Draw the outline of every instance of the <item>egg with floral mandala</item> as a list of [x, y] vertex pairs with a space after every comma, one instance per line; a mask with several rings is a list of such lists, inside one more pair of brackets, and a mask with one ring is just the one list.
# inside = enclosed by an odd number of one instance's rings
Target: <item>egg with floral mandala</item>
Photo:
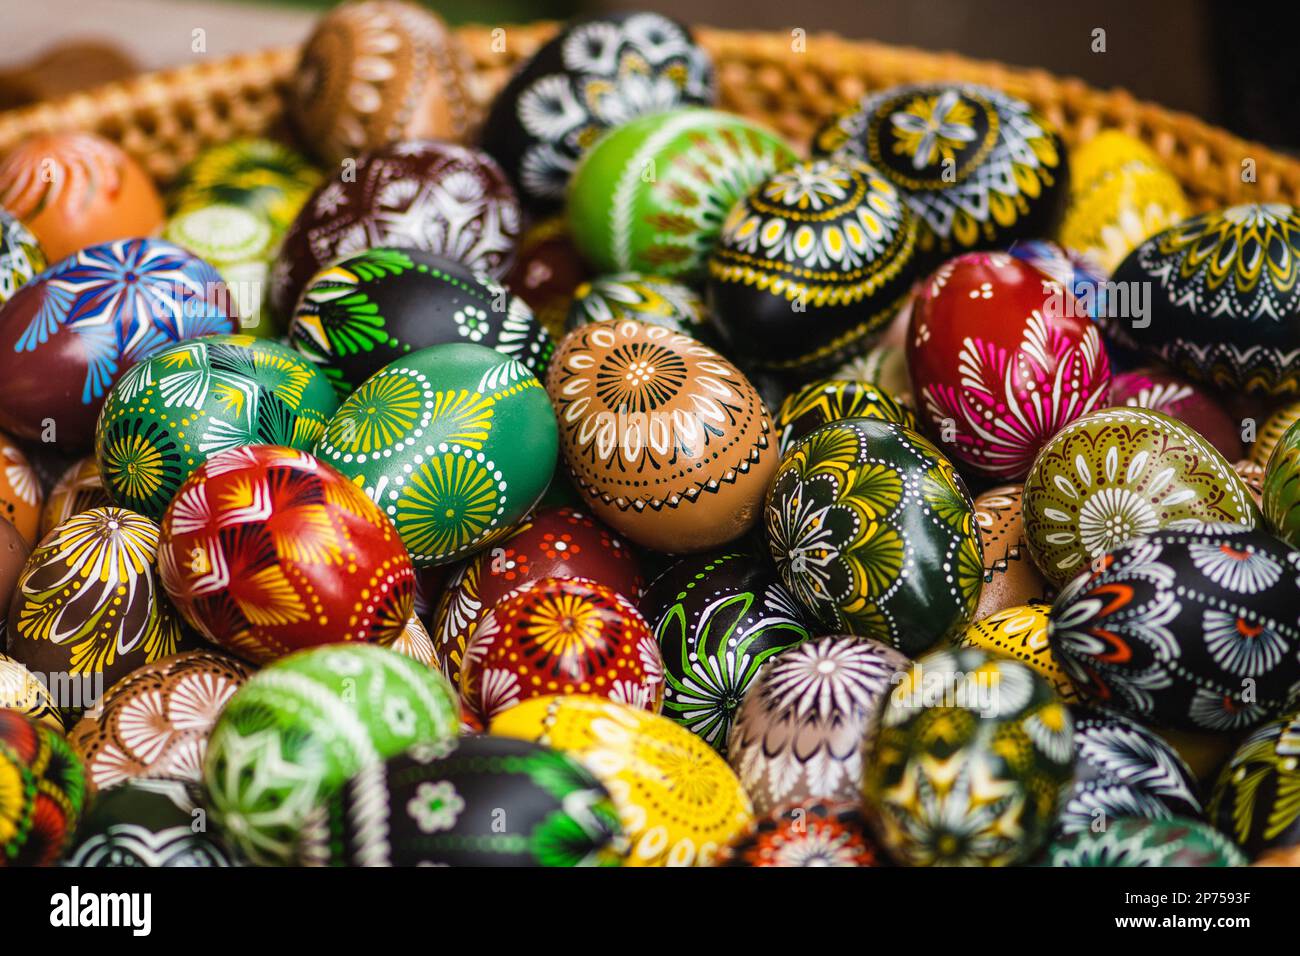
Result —
[[810, 800], [778, 808], [759, 820], [743, 835], [722, 851], [717, 865], [733, 867], [871, 867], [881, 863], [857, 803]]

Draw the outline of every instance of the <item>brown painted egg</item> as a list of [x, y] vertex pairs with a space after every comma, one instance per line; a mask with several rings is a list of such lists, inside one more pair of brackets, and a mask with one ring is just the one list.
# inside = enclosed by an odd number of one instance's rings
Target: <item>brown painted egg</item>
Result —
[[40, 521], [40, 535], [45, 535], [56, 526], [74, 515], [93, 508], [112, 504], [101, 478], [95, 455], [89, 455], [68, 467], [52, 488], [45, 502]]
[[516, 260], [505, 281], [507, 287], [526, 302], [551, 337], [557, 341], [564, 336], [566, 320], [576, 289], [590, 277], [586, 264], [571, 242], [565, 217], [557, 216], [540, 222], [528, 229], [520, 240]]
[[5, 646], [3, 642], [5, 622], [18, 579], [30, 553], [30, 547], [14, 526], [8, 521], [0, 520], [0, 648]]
[[41, 484], [27, 457], [11, 439], [0, 432], [0, 519], [7, 519], [18, 531], [29, 546], [34, 545], [37, 539], [44, 494]]
[[1262, 508], [1263, 490], [1266, 468], [1247, 459], [1238, 461], [1233, 464], [1233, 469], [1247, 487], [1255, 501], [1256, 505]]
[[728, 543], [749, 531], [761, 516], [765, 491], [778, 462], [775, 435], [765, 406], [749, 380], [722, 355], [693, 339], [663, 327], [625, 320], [597, 323], [574, 330], [560, 343], [547, 375], [547, 387], [559, 424], [563, 457], [570, 475], [597, 516], [640, 545], [669, 553], [702, 551]]
[[1024, 605], [1005, 608], [970, 625], [955, 643], [962, 647], [977, 647], [1016, 658], [1046, 678], [1063, 701], [1067, 703], [1077, 702], [1079, 697], [1061, 665], [1055, 658], [1048, 640], [1049, 611], [1052, 605], [1042, 602], [1032, 602]]
[[0, 653], [0, 709], [19, 711], [29, 718], [62, 734], [66, 731], [63, 719], [48, 688], [21, 663]]
[[288, 111], [303, 143], [327, 163], [336, 164], [363, 151], [411, 139], [462, 140], [474, 115], [468, 85], [473, 65], [439, 16], [414, 4], [389, 0], [371, 0], [339, 6], [322, 17], [305, 45], [290, 92]]
[[100, 697], [105, 690], [137, 668], [186, 648], [180, 619], [159, 586], [156, 565], [159, 529], [151, 520], [122, 508], [104, 507], [77, 514], [51, 531], [34, 549], [19, 579], [8, 616], [8, 653], [33, 672], [59, 684], [54, 693], [65, 720], [77, 716]]
[[196, 650], [176, 654], [139, 668], [111, 686], [98, 704], [73, 726], [67, 737], [85, 762], [91, 783], [101, 791], [132, 778], [163, 778], [200, 783], [208, 737], [222, 708], [252, 673], [251, 667], [228, 655], [208, 650]]
[[1110, 405], [1153, 409], [1183, 422], [1195, 430], [1231, 462], [1242, 456], [1241, 426], [1216, 401], [1213, 395], [1206, 390], [1162, 369], [1142, 368], [1118, 374], [1111, 380]]
[[1032, 561], [1025, 540], [1022, 510], [1023, 485], [1011, 484], [992, 488], [974, 499], [975, 516], [980, 532], [984, 561], [983, 586], [973, 620], [978, 621], [1006, 608], [1050, 597], [1055, 593]]
[[161, 197], [143, 169], [119, 147], [100, 136], [86, 132], [61, 132], [28, 137], [0, 161], [0, 205], [23, 221], [39, 241], [49, 262], [57, 262], [88, 246], [124, 238], [151, 236], [161, 228], [164, 212]]

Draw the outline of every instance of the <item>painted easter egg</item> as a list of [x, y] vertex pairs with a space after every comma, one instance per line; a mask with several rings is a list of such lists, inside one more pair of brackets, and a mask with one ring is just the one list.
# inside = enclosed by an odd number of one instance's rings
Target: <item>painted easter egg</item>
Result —
[[1291, 425], [1279, 440], [1267, 463], [1264, 480], [1262, 506], [1264, 517], [1269, 529], [1291, 545], [1296, 546], [1300, 543], [1300, 423]]
[[197, 787], [172, 780], [132, 780], [97, 795], [91, 809], [85, 815], [64, 865], [80, 867], [228, 867], [236, 864], [229, 850], [200, 822], [205, 811], [199, 806]]
[[421, 744], [382, 763], [365, 767], [332, 796], [326, 824], [307, 833], [305, 854], [309, 859], [353, 866], [486, 866], [561, 867], [618, 866], [628, 849], [618, 811], [609, 792], [588, 770], [571, 757], [532, 741], [472, 734], [438, 744]]
[[1262, 424], [1258, 427], [1255, 439], [1249, 450], [1249, 460], [1265, 467], [1275, 447], [1292, 424], [1300, 420], [1300, 400], [1286, 403], [1269, 413]]
[[1065, 425], [1106, 404], [1111, 373], [1099, 330], [1080, 310], [1074, 296], [1030, 265], [1003, 253], [970, 253], [944, 263], [921, 287], [914, 305], [908, 341], [909, 371], [928, 430], [942, 439], [956, 461], [982, 476], [1011, 481], [1023, 479], [1040, 448]]
[[1043, 863], [1053, 867], [1226, 867], [1246, 865], [1247, 859], [1229, 839], [1209, 825], [1196, 820], [1180, 818], [1156, 819], [1130, 817], [1111, 821], [1103, 831], [1084, 830], [1063, 838], [1049, 846]]
[[1229, 461], [1239, 460], [1243, 453], [1241, 437], [1242, 425], [1233, 419], [1206, 390], [1164, 370], [1152, 368], [1142, 368], [1116, 375], [1111, 382], [1109, 405], [1153, 409], [1184, 423], [1204, 438]]
[[1016, 658], [1047, 679], [1061, 700], [1067, 703], [1077, 702], [1078, 696], [1060, 663], [1056, 660], [1048, 639], [1050, 605], [1044, 602], [1036, 602], [1003, 609], [970, 625], [955, 643], [962, 647], [976, 647]]
[[30, 547], [14, 526], [6, 520], [0, 520], [0, 648], [5, 646], [5, 632], [8, 613], [12, 598], [19, 578], [30, 554]]
[[865, 339], [891, 321], [921, 267], [916, 258], [916, 224], [904, 198], [882, 173], [849, 156], [840, 160], [814, 159], [777, 171], [729, 211], [708, 261], [708, 298], [713, 326], [731, 351], [745, 356], [760, 368], [802, 377], [831, 370], [866, 345]]
[[555, 420], [542, 385], [524, 364], [484, 346], [466, 343], [438, 345], [419, 350], [388, 365], [369, 378], [338, 408], [315, 452], [367, 494], [394, 523], [417, 568], [448, 563], [496, 543], [535, 506], [550, 482], [556, 459], [557, 440]]
[[596, 776], [611, 794], [631, 849], [624, 866], [710, 866], [719, 849], [734, 839], [753, 818], [749, 799], [727, 764], [701, 740], [669, 719], [608, 700], [577, 695], [532, 698], [504, 712], [488, 727], [491, 734], [543, 743], [577, 760]]
[[875, 640], [848, 636], [828, 636], [811, 639], [777, 654], [753, 682], [737, 713], [728, 746], [728, 759], [752, 800], [757, 813], [769, 813], [786, 803], [812, 800], [843, 801], [858, 800], [863, 780], [863, 754], [869, 750], [887, 696], [910, 663], [901, 653]]
[[307, 452], [276, 445], [251, 445], [214, 453], [182, 484], [163, 518], [158, 560], [163, 585], [189, 625], [208, 640], [254, 663], [266, 663], [303, 648], [343, 641], [382, 643], [396, 638], [413, 612], [414, 568], [392, 524], [358, 486]]
[[1105, 130], [1071, 152], [1072, 177], [1067, 208], [1059, 230], [1062, 243], [1094, 258], [1107, 273], [1113, 272], [1126, 255], [1145, 240], [1189, 215], [1190, 207], [1179, 182], [1144, 142], [1117, 130]]
[[19, 219], [0, 207], [0, 308], [4, 305], [20, 288], [44, 270], [48, 263], [44, 252], [35, 236]]
[[0, 653], [0, 708], [17, 711], [30, 718], [35, 722], [63, 734], [65, 727], [60, 712], [47, 685], [34, 675], [22, 663]]
[[290, 91], [287, 112], [303, 143], [324, 162], [335, 165], [361, 152], [404, 140], [429, 139], [456, 141], [463, 138], [477, 115], [471, 95], [472, 62], [439, 15], [416, 4], [389, 0], [368, 0], [335, 8], [320, 19], [304, 45]]
[[864, 381], [843, 379], [826, 379], [812, 382], [786, 395], [773, 419], [779, 438], [779, 449], [783, 456], [798, 441], [822, 425], [849, 418], [868, 418], [891, 422], [917, 431], [917, 420], [911, 410], [881, 389]]
[[265, 139], [239, 139], [210, 146], [202, 151], [182, 169], [166, 196], [169, 211], [174, 215], [213, 206], [236, 206], [254, 213], [268, 224], [276, 240], [287, 230], [312, 192], [320, 185], [322, 173], [297, 151], [279, 142]]
[[1193, 216], [1149, 238], [1129, 254], [1113, 273], [1116, 286], [1149, 290], [1142, 315], [1119, 315], [1105, 320], [1108, 335], [1168, 364], [1192, 380], [1247, 394], [1294, 396], [1300, 389], [1300, 228], [1300, 211], [1290, 205], [1274, 203], [1242, 205]]
[[161, 236], [218, 269], [240, 318], [241, 332], [272, 338], [279, 333], [262, 308], [267, 276], [278, 247], [276, 237], [270, 224], [254, 211], [239, 206], [214, 204], [177, 213], [166, 222]]
[[641, 116], [682, 106], [712, 104], [716, 96], [712, 61], [683, 25], [656, 12], [639, 11], [583, 18], [568, 23], [515, 72], [494, 100], [480, 135], [483, 147], [500, 161], [529, 203], [544, 209], [560, 205], [577, 164], [603, 134]]
[[979, 601], [972, 620], [979, 621], [998, 611], [1054, 596], [1054, 590], [1045, 580], [1030, 557], [1024, 534], [1022, 507], [1023, 485], [1014, 484], [994, 487], [974, 499], [975, 517], [980, 533], [984, 564], [983, 581]]
[[337, 260], [315, 275], [302, 292], [289, 327], [289, 339], [300, 352], [323, 369], [343, 400], [379, 369], [422, 348], [447, 343], [470, 343], [485, 346], [522, 363], [537, 376], [543, 374], [554, 346], [522, 298], [513, 295], [488, 274], [472, 270], [452, 260], [418, 250], [379, 247]]
[[402, 752], [417, 744], [439, 744], [453, 739], [458, 733], [458, 709], [455, 691], [440, 674], [400, 654], [364, 643], [311, 648], [274, 662], [253, 675], [226, 704], [209, 739], [203, 774], [211, 817], [230, 843], [255, 864], [304, 863], [304, 850], [310, 847], [307, 825], [319, 819], [327, 799], [362, 768]]
[[775, 809], [759, 819], [719, 854], [717, 865], [732, 867], [869, 867], [881, 864], [857, 802], [833, 802], [821, 800], [810, 800]]
[[967, 623], [978, 602], [984, 563], [973, 504], [959, 476], [941, 452], [920, 435], [894, 423], [857, 418], [824, 425], [798, 442], [782, 460], [768, 493], [765, 514], [768, 543], [782, 580], [806, 611], [826, 630], [876, 638], [912, 657]]
[[128, 780], [151, 778], [199, 783], [208, 737], [222, 708], [252, 673], [252, 669], [233, 657], [210, 650], [195, 650], [168, 656], [132, 671], [129, 675], [113, 684], [96, 705], [68, 731], [68, 740], [84, 761], [89, 779], [97, 790], [107, 790]]
[[865, 762], [864, 798], [868, 819], [883, 849], [900, 865], [1012, 865], [1030, 861], [1047, 838], [1057, 814], [1059, 792], [1071, 779], [1075, 752], [1072, 717], [1047, 680], [1023, 662], [978, 648], [936, 650], [917, 661], [893, 691], [886, 704], [873, 750]]
[[1187, 520], [1212, 524], [1231, 523], [1252, 529], [1259, 521], [1259, 512], [1248, 490], [1229, 464], [1205, 439], [1183, 424], [1157, 411], [1124, 408], [1098, 410], [1066, 426], [1043, 447], [1025, 480], [1022, 504], [1026, 540], [1031, 556], [1046, 579], [1060, 587], [1093, 560], [1130, 540]]
[[778, 461], [769, 413], [749, 380], [721, 354], [693, 339], [661, 326], [623, 320], [597, 323], [574, 330], [561, 341], [547, 374], [547, 389], [559, 424], [563, 457], [570, 476], [597, 517], [638, 544], [670, 554], [714, 549], [745, 534], [757, 522], [764, 492]]
[[1060, 594], [1052, 608], [1049, 638], [1054, 653], [1083, 699], [1122, 712], [1150, 724], [1191, 731], [1227, 732], [1246, 729], [1281, 712], [1300, 690], [1300, 628], [1295, 611], [1300, 590], [1294, 571], [1300, 564], [1300, 554], [1268, 534], [1231, 525], [1160, 531], [1117, 547], [1101, 559], [1094, 570], [1076, 577]]
[[40, 518], [40, 535], [44, 536], [57, 525], [78, 513], [97, 507], [112, 504], [101, 478], [97, 461], [94, 455], [89, 455], [75, 462], [66, 469], [51, 489], [46, 499]]
[[1062, 799], [1056, 830], [1059, 837], [1089, 831], [1125, 817], [1141, 817], [1150, 819], [1201, 818], [1204, 812], [1198, 793], [1200, 788], [1189, 766], [1167, 742], [1143, 725], [1124, 716], [1075, 705], [1072, 709], [1076, 755], [1074, 780]]
[[465, 705], [484, 726], [507, 709], [538, 695], [581, 694], [603, 697], [652, 713], [659, 713], [664, 695], [664, 664], [650, 627], [630, 599], [604, 586], [582, 579], [548, 577], [529, 582], [508, 593], [481, 616], [465, 651], [460, 672], [460, 692]]
[[215, 453], [252, 445], [275, 445], [307, 450], [316, 443], [338, 403], [327, 379], [312, 363], [279, 342], [242, 335], [208, 337], [171, 346], [130, 369], [109, 392], [100, 416], [95, 445], [100, 474], [112, 500], [159, 521], [184, 482]]
[[682, 559], [654, 580], [639, 604], [663, 656], [665, 687], [663, 714], [695, 734], [725, 757], [736, 712], [767, 664], [783, 650], [805, 641], [810, 635], [805, 615], [767, 562], [757, 555], [739, 552], [700, 555]]
[[1019, 239], [1006, 248], [1009, 255], [1034, 267], [1073, 295], [1080, 310], [1094, 321], [1109, 302], [1109, 296], [1105, 284], [1110, 275], [1086, 255], [1044, 239]]
[[331, 261], [379, 246], [418, 249], [457, 260], [470, 269], [500, 276], [507, 272], [521, 223], [518, 200], [498, 165], [484, 152], [448, 143], [416, 141], [392, 145], [358, 156], [354, 178], [331, 177], [314, 192], [286, 233], [270, 279], [269, 304], [275, 316], [290, 317], [301, 292], [315, 274]]
[[0, 779], [5, 782], [5, 799], [0, 804], [0, 866], [48, 866], [58, 861], [72, 840], [87, 801], [88, 791], [84, 770], [80, 760], [60, 734], [16, 710], [0, 709]]
[[[438, 669], [433, 641], [417, 612], [413, 610], [404, 627], [397, 637], [384, 646], [393, 651], [434, 669]], [[417, 594], [419, 589], [417, 575]]]
[[1249, 460], [1241, 460], [1233, 463], [1234, 471], [1248, 489], [1256, 505], [1262, 510], [1263, 506], [1263, 494], [1266, 471], [1263, 467]]
[[703, 299], [689, 286], [667, 279], [635, 273], [621, 273], [599, 277], [581, 284], [574, 291], [566, 322], [566, 329], [570, 330], [595, 322], [631, 319], [645, 323], [665, 326], [676, 332], [698, 338], [708, 336], [708, 309]]
[[933, 261], [965, 251], [1004, 247], [1017, 238], [1051, 235], [1062, 211], [1068, 182], [1067, 154], [1055, 127], [1026, 103], [989, 87], [942, 84], [894, 87], [867, 96], [816, 134], [813, 145], [815, 155], [848, 154], [872, 165], [901, 191], [918, 219], [918, 250]]
[[908, 370], [905, 348], [885, 343], [878, 343], [842, 365], [828, 376], [832, 380], [846, 380], [862, 382], [875, 387], [893, 397], [904, 407], [914, 409], [916, 404]]
[[131, 239], [85, 248], [52, 266], [22, 289], [0, 311], [0, 425], [17, 438], [60, 442], [60, 447], [75, 450], [89, 446], [101, 404], [109, 390], [129, 367], [180, 341], [201, 336], [236, 332], [239, 322], [228, 291], [213, 267], [171, 243], [150, 239]]
[[575, 291], [589, 278], [589, 270], [570, 240], [567, 221], [562, 215], [540, 221], [526, 230], [519, 242], [515, 262], [505, 280], [506, 286], [527, 303], [543, 327], [555, 340], [562, 337]]
[[7, 436], [0, 432], [0, 519], [6, 520], [15, 528], [26, 543], [30, 546], [36, 543], [45, 496], [40, 480], [23, 451]]
[[691, 281], [703, 275], [707, 258], [731, 209], [766, 178], [797, 159], [790, 147], [771, 131], [737, 115], [699, 108], [682, 108], [646, 115], [619, 125], [590, 148], [573, 175], [568, 192], [567, 213], [575, 245], [598, 273], [635, 271]]
[[1220, 831], [1230, 837], [1253, 858], [1267, 851], [1300, 847], [1300, 807], [1295, 798], [1300, 782], [1300, 712], [1293, 711], [1260, 727], [1243, 741], [1221, 772], [1214, 788], [1209, 807], [1210, 818]]
[[85, 248], [115, 240], [153, 235], [162, 224], [163, 206], [156, 188], [139, 164], [114, 143], [92, 132], [66, 131], [28, 136], [0, 160], [0, 206], [22, 221], [38, 240], [48, 260], [55, 263]]
[[483, 551], [455, 566], [442, 592], [434, 617], [433, 634], [438, 667], [458, 688], [466, 645], [472, 638], [482, 615], [515, 589], [544, 578], [584, 578], [635, 602], [640, 595], [643, 581], [637, 560], [625, 543], [607, 527], [581, 511], [567, 506], [549, 506], [536, 509], [496, 546]]
[[61, 681], [57, 702], [68, 725], [109, 688], [137, 668], [193, 645], [193, 640], [183, 635], [179, 616], [159, 586], [156, 562], [159, 545], [159, 527], [144, 516], [116, 507], [100, 507], [76, 515], [54, 528], [34, 549], [18, 581], [8, 618], [8, 653], [34, 672]]

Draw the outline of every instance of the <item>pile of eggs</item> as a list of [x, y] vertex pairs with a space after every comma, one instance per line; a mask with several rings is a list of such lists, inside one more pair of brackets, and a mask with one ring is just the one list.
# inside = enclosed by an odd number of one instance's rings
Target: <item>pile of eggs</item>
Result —
[[306, 46], [285, 106], [297, 144], [245, 139], [206, 149], [162, 192], [120, 148], [93, 133], [48, 133], [0, 158], [0, 789], [0, 864], [145, 865], [1238, 865], [1296, 860], [1300, 832], [1300, 210], [1275, 202], [1199, 212], [1149, 148], [1114, 130], [1069, 150], [1047, 117], [995, 89], [939, 82], [872, 92], [828, 121], [806, 151], [759, 123], [719, 110], [713, 62], [683, 26], [651, 11], [593, 17], [563, 25], [480, 111], [465, 50], [435, 15], [396, 0], [363, 0], [327, 13]]

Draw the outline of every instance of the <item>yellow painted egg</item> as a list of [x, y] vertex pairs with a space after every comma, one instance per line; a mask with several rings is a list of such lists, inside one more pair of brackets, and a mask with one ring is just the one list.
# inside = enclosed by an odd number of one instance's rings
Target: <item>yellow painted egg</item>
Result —
[[1048, 640], [1049, 603], [1035, 601], [1027, 604], [1005, 608], [969, 626], [956, 643], [963, 647], [977, 647], [1011, 656], [1023, 662], [1048, 680], [1065, 703], [1078, 702], [1079, 697], [1061, 665], [1056, 661]]

